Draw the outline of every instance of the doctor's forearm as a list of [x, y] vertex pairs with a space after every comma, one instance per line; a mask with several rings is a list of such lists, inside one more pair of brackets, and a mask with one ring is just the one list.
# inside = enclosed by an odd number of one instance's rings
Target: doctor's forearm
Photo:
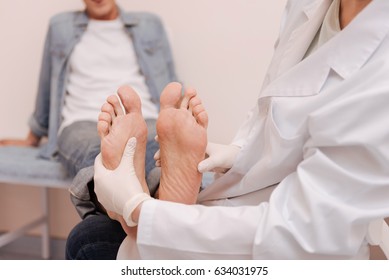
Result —
[[[239, 207], [208, 207], [200, 205], [188, 205], [159, 200], [148, 200], [142, 205], [139, 219], [137, 241], [138, 248], [141, 256], [145, 259], [164, 259], [168, 258], [183, 259], [191, 258], [202, 259], [248, 259], [252, 258], [253, 250], [253, 245], [257, 228], [257, 224], [263, 210], [262, 207], [255, 206]], [[137, 216], [134, 212], [134, 220]]]

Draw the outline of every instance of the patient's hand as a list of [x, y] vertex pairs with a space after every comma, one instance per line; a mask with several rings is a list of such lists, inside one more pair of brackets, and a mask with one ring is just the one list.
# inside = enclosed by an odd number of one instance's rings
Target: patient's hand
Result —
[[0, 140], [0, 146], [34, 146], [36, 145], [32, 145], [28, 140], [24, 139], [4, 139]]
[[37, 136], [30, 131], [26, 138], [24, 139], [1, 139], [0, 142], [0, 146], [17, 146], [32, 147], [36, 147], [38, 146], [40, 141], [40, 137]]

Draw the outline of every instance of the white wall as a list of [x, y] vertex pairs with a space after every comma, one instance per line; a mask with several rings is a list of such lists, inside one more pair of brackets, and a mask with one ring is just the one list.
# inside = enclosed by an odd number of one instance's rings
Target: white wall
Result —
[[[140, 1], [130, 0], [117, 1], [126, 10], [138, 10], [155, 12], [161, 16], [169, 32], [178, 75], [185, 84], [196, 87], [210, 115], [209, 140], [226, 143], [232, 140], [234, 133], [245, 116], [245, 112], [254, 104], [265, 72], [271, 58], [273, 45], [278, 31], [280, 15], [286, 0], [272, 1], [250, 0], [165, 0], [161, 1], [144, 0]], [[12, 0], [0, 0], [0, 32], [1, 36], [0, 53], [0, 138], [9, 137], [24, 137], [28, 131], [27, 120], [33, 109], [36, 93], [43, 42], [49, 18], [57, 12], [82, 8], [83, 4], [81, 0], [36, 0], [32, 1]], [[37, 190], [20, 186], [16, 187], [0, 185], [0, 230], [11, 228], [23, 220], [22, 212], [27, 211], [30, 216], [39, 212]], [[65, 238], [69, 230], [79, 220], [69, 200], [67, 191], [52, 191], [53, 204], [52, 231], [53, 235]], [[8, 210], [10, 205], [20, 205], [20, 209], [13, 213]]]

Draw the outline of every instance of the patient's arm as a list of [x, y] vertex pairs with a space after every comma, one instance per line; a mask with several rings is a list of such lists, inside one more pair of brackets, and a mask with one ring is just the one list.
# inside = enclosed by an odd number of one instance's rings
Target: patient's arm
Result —
[[0, 139], [0, 146], [30, 146], [34, 147], [38, 146], [41, 138], [37, 136], [31, 131], [30, 130], [26, 138], [24, 139]]

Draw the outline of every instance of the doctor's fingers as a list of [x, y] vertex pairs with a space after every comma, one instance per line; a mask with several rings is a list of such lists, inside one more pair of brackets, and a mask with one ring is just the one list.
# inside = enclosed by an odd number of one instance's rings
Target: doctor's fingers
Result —
[[155, 164], [158, 168], [159, 167], [161, 166], [160, 163], [161, 165], [160, 154], [160, 150], [158, 149], [156, 153], [154, 155], [154, 160], [156, 161]]
[[[161, 167], [160, 153], [160, 149], [158, 149], [154, 155], [155, 165], [157, 167]], [[159, 143], [159, 139], [157, 134], [154, 138], [157, 143]]]

